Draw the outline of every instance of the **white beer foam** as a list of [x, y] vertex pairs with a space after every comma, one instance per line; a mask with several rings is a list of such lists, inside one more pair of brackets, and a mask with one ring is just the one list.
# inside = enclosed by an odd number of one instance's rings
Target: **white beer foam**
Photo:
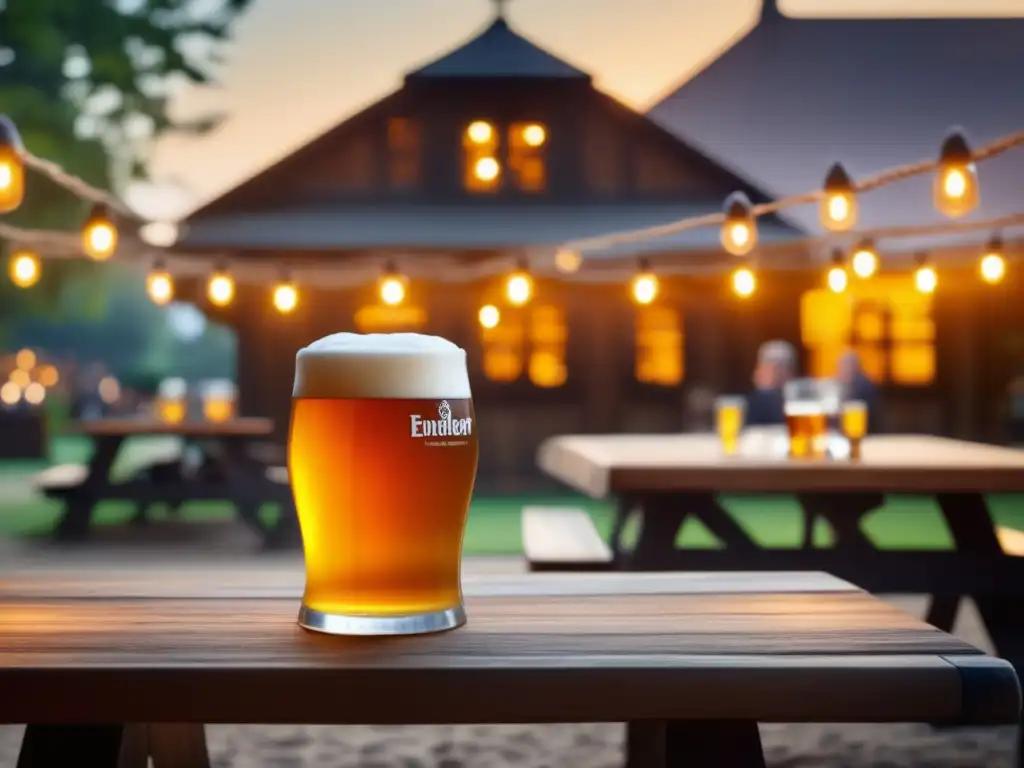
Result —
[[337, 333], [318, 340], [297, 352], [293, 397], [355, 399], [469, 399], [471, 395], [464, 349], [441, 337], [411, 333], [374, 334]]

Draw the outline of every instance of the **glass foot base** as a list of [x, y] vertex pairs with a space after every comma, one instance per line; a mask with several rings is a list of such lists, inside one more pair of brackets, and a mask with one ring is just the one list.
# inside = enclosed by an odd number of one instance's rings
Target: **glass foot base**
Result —
[[466, 614], [462, 605], [449, 609], [430, 613], [389, 616], [377, 616], [334, 614], [317, 611], [302, 605], [298, 617], [298, 623], [306, 629], [328, 634], [361, 636], [408, 635], [438, 632], [454, 629], [466, 623]]

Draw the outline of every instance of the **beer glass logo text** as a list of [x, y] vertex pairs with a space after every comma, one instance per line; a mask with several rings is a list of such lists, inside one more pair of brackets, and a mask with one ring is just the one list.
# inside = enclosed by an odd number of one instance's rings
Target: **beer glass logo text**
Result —
[[472, 435], [472, 420], [468, 418], [452, 418], [451, 408], [447, 400], [442, 400], [438, 406], [438, 419], [425, 419], [415, 414], [410, 416], [411, 436], [415, 438], [430, 437], [466, 436]]

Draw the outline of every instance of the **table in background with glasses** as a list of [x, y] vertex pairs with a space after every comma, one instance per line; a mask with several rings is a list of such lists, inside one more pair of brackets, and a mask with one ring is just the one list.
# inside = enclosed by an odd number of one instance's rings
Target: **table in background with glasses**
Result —
[[[558, 436], [543, 444], [537, 457], [543, 471], [592, 498], [618, 497], [618, 510], [611, 541], [615, 567], [624, 570], [767, 571], [816, 570], [830, 573], [873, 592], [930, 594], [929, 623], [951, 630], [962, 596], [972, 596], [1000, 655], [1024, 666], [1024, 557], [1005, 549], [985, 502], [988, 493], [1024, 493], [1024, 451], [929, 436], [901, 435], [864, 437], [859, 460], [791, 459], [784, 449], [757, 444], [750, 450], [727, 456], [717, 434]], [[883, 504], [885, 495], [902, 493], [935, 497], [956, 548], [942, 551], [880, 549], [863, 533], [863, 517]], [[779, 493], [795, 495], [805, 512], [804, 546], [794, 549], [762, 548], [719, 503], [718, 494]], [[697, 517], [722, 543], [722, 548], [710, 550], [678, 549], [674, 544], [686, 518]], [[811, 531], [816, 518], [826, 519], [834, 531], [834, 546], [814, 548]], [[627, 519], [639, 516], [639, 536], [631, 551], [622, 537]], [[775, 437], [786, 443], [784, 430]], [[763, 434], [750, 435], [756, 444]]]
[[[100, 502], [114, 500], [134, 502], [141, 513], [151, 504], [162, 503], [174, 508], [191, 501], [225, 501], [233, 504], [240, 518], [262, 536], [268, 546], [298, 545], [298, 534], [291, 491], [284, 468], [273, 468], [253, 457], [249, 449], [252, 444], [273, 434], [273, 421], [262, 418], [228, 418], [224, 420], [202, 420], [141, 417], [81, 421], [71, 425], [71, 431], [88, 436], [95, 447], [85, 467], [59, 467], [44, 471], [43, 476], [55, 470], [74, 469], [68, 478], [48, 485], [45, 477], [40, 486], [46, 494], [63, 502], [63, 514], [54, 534], [62, 540], [78, 540], [88, 534], [96, 507]], [[183, 457], [121, 481], [111, 477], [111, 470], [129, 437], [174, 436], [184, 441]], [[277, 503], [281, 510], [277, 524], [268, 527], [260, 517], [258, 509], [267, 502]], [[196, 464], [189, 469], [187, 457], [192, 448], [196, 453]]]
[[20, 768], [62, 765], [140, 767], [209, 768], [203, 723], [397, 724], [626, 722], [628, 768], [686, 765], [692, 768], [765, 768], [757, 722], [937, 722], [978, 725], [1013, 724], [1020, 711], [1020, 687], [1011, 667], [835, 578], [822, 574], [556, 574], [464, 579], [468, 624], [450, 632], [390, 638], [339, 637], [304, 631], [294, 624], [303, 584], [302, 566], [262, 565], [167, 568], [3, 572], [0, 588], [0, 723], [28, 723], [18, 764]]

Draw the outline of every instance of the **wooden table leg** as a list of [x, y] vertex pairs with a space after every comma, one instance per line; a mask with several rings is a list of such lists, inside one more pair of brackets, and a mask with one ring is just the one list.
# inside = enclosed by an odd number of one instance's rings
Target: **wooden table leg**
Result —
[[205, 735], [204, 724], [149, 724], [148, 729], [148, 747], [154, 768], [209, 768], [210, 764]]
[[142, 768], [146, 765], [145, 740], [139, 726], [112, 725], [31, 724], [26, 728], [16, 768], [67, 768], [71, 766], [86, 766], [98, 768]]
[[635, 721], [627, 724], [627, 745], [626, 768], [767, 768], [756, 722], [744, 721]]

